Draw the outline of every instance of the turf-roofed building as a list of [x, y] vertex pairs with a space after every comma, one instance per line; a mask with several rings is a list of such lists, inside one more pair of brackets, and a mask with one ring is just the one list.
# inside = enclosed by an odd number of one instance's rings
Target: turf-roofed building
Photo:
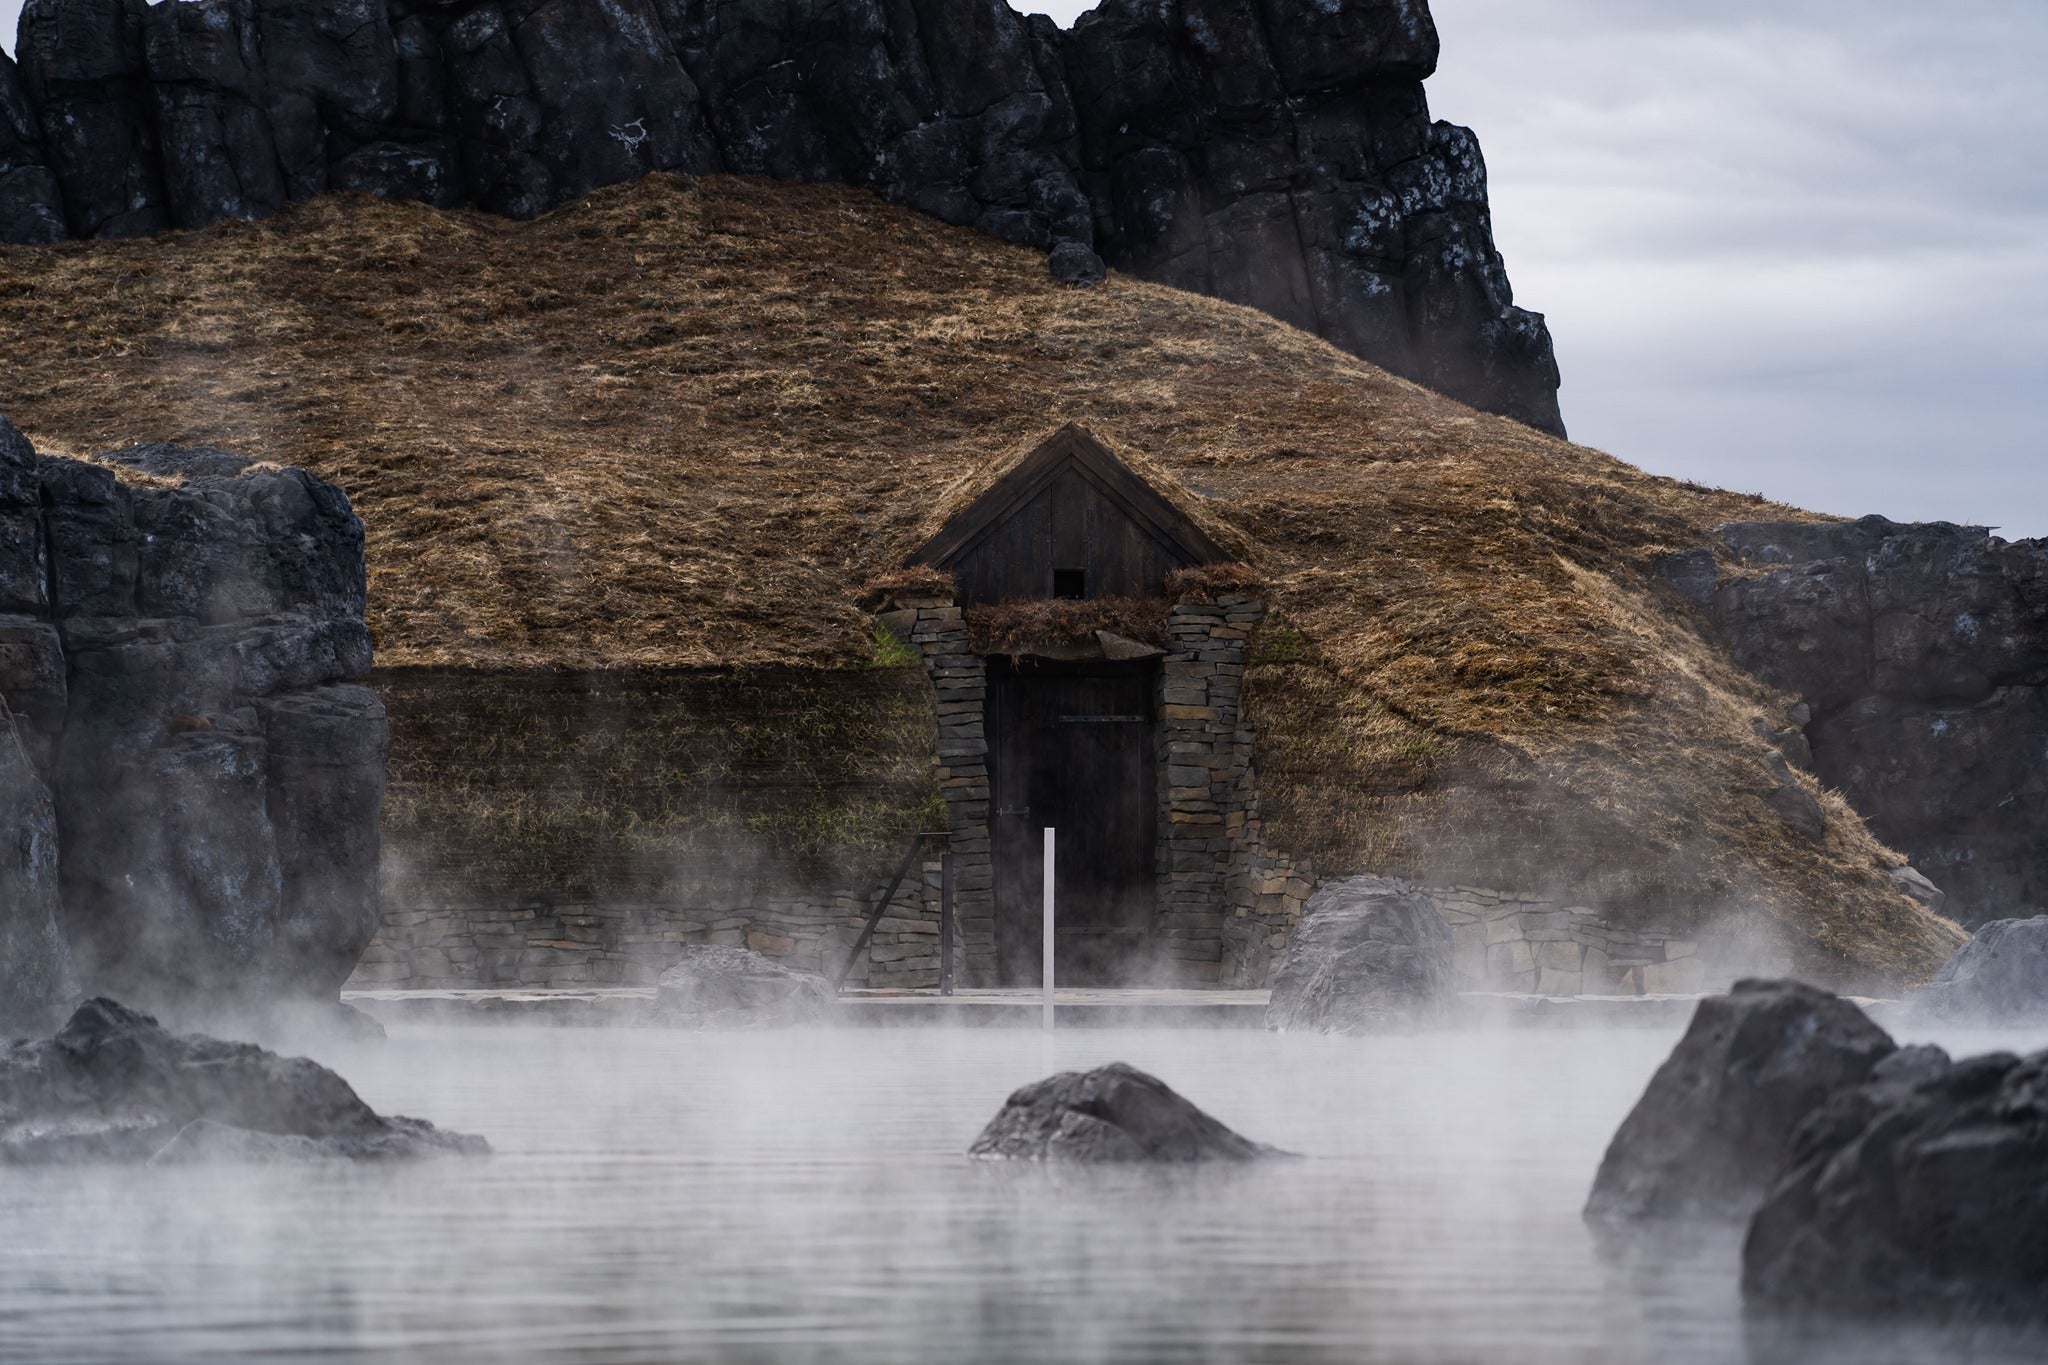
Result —
[[933, 831], [852, 979], [912, 986], [936, 980], [940, 855], [953, 853], [962, 982], [1026, 981], [1033, 826], [1074, 829], [1073, 971], [1106, 980], [1261, 984], [1307, 892], [1328, 878], [1375, 870], [1437, 889], [1472, 986], [1562, 992], [1685, 989], [1727, 964], [1774, 960], [1844, 984], [1909, 979], [1933, 969], [1961, 936], [1893, 879], [1900, 862], [1842, 799], [1758, 737], [1788, 733], [1796, 700], [1748, 675], [1659, 568], [1729, 523], [1806, 514], [1666, 479], [1420, 388], [1262, 313], [1117, 274], [1089, 289], [1055, 282], [1041, 257], [843, 187], [659, 176], [592, 194], [531, 222], [341, 196], [187, 234], [4, 249], [10, 416], [47, 452], [81, 455], [170, 438], [304, 467], [346, 489], [366, 526], [369, 626], [392, 731], [380, 936], [356, 979], [418, 985], [645, 981], [687, 942], [741, 942], [796, 964], [836, 970], [915, 832]]

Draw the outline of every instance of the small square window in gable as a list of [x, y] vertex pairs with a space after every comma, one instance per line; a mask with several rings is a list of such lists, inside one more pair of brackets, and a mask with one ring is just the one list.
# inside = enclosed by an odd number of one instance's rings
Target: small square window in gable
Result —
[[957, 602], [963, 606], [1045, 598], [1068, 599], [1159, 596], [1172, 572], [1192, 565], [1227, 562], [1228, 556], [1180, 507], [1084, 430], [1070, 425], [1055, 433], [1008, 469], [909, 558], [910, 563], [937, 567], [955, 576]]

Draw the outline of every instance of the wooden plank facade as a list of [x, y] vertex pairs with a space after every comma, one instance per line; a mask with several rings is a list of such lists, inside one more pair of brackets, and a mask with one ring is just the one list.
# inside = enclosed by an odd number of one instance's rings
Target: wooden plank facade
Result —
[[1224, 561], [1228, 556], [1173, 504], [1081, 428], [1068, 426], [1033, 451], [914, 554], [910, 562], [947, 569], [956, 579], [956, 600], [961, 606], [1043, 598], [1144, 597], [1162, 594], [1168, 574], [1182, 567]]
[[998, 966], [1007, 984], [1038, 984], [1042, 959], [1042, 830], [1056, 827], [1056, 976], [1073, 985], [1119, 985], [1144, 956], [1156, 906], [1157, 783], [1156, 662], [1092, 664], [991, 660], [986, 715], [990, 761]]
[[[1007, 986], [1038, 983], [1041, 962], [1043, 829], [1056, 828], [1056, 973], [1069, 984], [1125, 985], [1150, 973], [1160, 955], [1156, 938], [1165, 893], [1160, 658], [1115, 661], [1037, 658], [1028, 654], [980, 660], [987, 681], [982, 706], [996, 981]], [[1032, 451], [910, 558], [953, 574], [958, 607], [1047, 598], [1159, 597], [1174, 570], [1228, 558], [1214, 541], [1147, 482], [1080, 428], [1069, 426]]]

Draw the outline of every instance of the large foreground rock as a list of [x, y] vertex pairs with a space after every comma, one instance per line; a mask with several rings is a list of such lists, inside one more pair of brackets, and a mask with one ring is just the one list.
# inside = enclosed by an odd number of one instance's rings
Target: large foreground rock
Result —
[[2048, 1051], [2022, 1059], [2004, 1052], [1952, 1062], [1938, 1048], [1907, 1048], [1877, 1064], [1866, 1083], [1838, 1094], [1805, 1121], [1796, 1136], [1791, 1167], [1753, 1219], [1743, 1253], [1743, 1293], [1752, 1304], [1823, 1314], [1902, 1313], [1956, 1319], [1994, 1318], [2048, 1321]]
[[1431, 118], [1421, 82], [1435, 69], [1439, 41], [1425, 0], [1104, 0], [1067, 30], [995, 0], [433, 0], [26, 0], [19, 27], [19, 69], [0, 54], [0, 241], [134, 235], [261, 215], [333, 189], [532, 216], [588, 190], [667, 170], [851, 183], [961, 226], [1046, 251], [1063, 278], [1092, 278], [1101, 264], [1259, 308], [1460, 400], [1561, 433], [1552, 342], [1542, 317], [1518, 307], [1492, 236], [1484, 159], [1470, 130]]
[[812, 1024], [829, 1019], [837, 1004], [832, 984], [820, 975], [791, 969], [757, 952], [739, 947], [694, 945], [685, 948], [681, 959], [658, 979], [654, 1010], [661, 1022], [689, 1027], [758, 1027]]
[[1157, 1079], [1119, 1061], [1084, 1073], [1062, 1072], [1016, 1090], [972, 1144], [968, 1153], [974, 1157], [1085, 1162], [1190, 1162], [1212, 1160], [1245, 1160], [1284, 1153], [1243, 1137], [1199, 1109]]
[[371, 1159], [488, 1152], [484, 1139], [439, 1130], [421, 1119], [378, 1116], [339, 1075], [307, 1059], [282, 1057], [250, 1044], [167, 1032], [153, 1018], [99, 997], [82, 1004], [53, 1039], [16, 1043], [0, 1053], [0, 1161], [23, 1162], [342, 1158]]
[[[0, 742], [0, 798], [18, 846], [0, 852], [0, 888], [25, 887], [0, 916], [0, 935], [35, 938], [54, 909], [82, 986], [154, 1008], [239, 1010], [285, 998], [332, 1000], [378, 926], [378, 829], [388, 731], [381, 700], [361, 682], [369, 670], [362, 527], [341, 490], [299, 470], [262, 467], [220, 450], [148, 445], [90, 461], [38, 457], [20, 433], [0, 416], [0, 700], [11, 720]], [[24, 949], [6, 954], [8, 973], [58, 980]]]
[[1394, 879], [1360, 876], [1323, 886], [1309, 900], [1274, 975], [1266, 1021], [1268, 1028], [1352, 1032], [1445, 1019], [1456, 1005], [1453, 938], [1432, 900]]
[[2048, 1019], [2048, 916], [1989, 922], [1946, 962], [1926, 986], [1912, 997], [1908, 1005], [1915, 1014], [1934, 1019], [1984, 1023], [2012, 1023]]
[[1602, 1161], [1585, 1212], [1593, 1218], [1747, 1218], [1790, 1161], [1794, 1132], [1802, 1121], [1839, 1091], [1862, 1082], [1878, 1063], [1898, 1050], [1891, 1038], [1852, 1004], [1799, 982], [1743, 980], [1725, 994], [1701, 1000], [1689, 1028], [1615, 1135]]

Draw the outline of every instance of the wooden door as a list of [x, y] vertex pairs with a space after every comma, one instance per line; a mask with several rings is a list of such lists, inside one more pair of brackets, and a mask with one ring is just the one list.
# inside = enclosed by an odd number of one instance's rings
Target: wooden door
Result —
[[1155, 665], [1064, 664], [990, 659], [986, 722], [989, 745], [999, 974], [1005, 985], [1038, 985], [1042, 958], [1042, 830], [1055, 827], [1055, 972], [1060, 984], [1126, 985], [1140, 969], [1156, 901], [1155, 862], [1157, 787], [1154, 713]]

